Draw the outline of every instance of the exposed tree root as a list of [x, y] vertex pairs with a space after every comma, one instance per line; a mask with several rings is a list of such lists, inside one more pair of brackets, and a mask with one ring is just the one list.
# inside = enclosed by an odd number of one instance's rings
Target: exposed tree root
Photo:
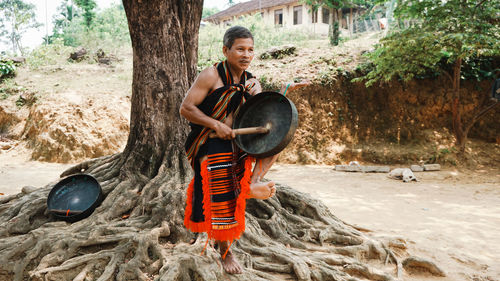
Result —
[[91, 166], [96, 165], [100, 167], [101, 169], [105, 169], [110, 165], [106, 165], [102, 163], [110, 163], [114, 160], [118, 158], [121, 154], [119, 153], [113, 155], [105, 156], [98, 158], [91, 159], [78, 164], [66, 170], [59, 176], [64, 177], [74, 174], [86, 172]]
[[439, 276], [443, 277], [446, 276], [445, 272], [439, 268], [436, 264], [430, 261], [423, 259], [419, 257], [409, 256], [411, 257], [406, 258], [402, 263], [404, 269], [412, 273], [418, 273], [427, 272], [433, 274], [431, 275]]
[[236, 276], [231, 276], [223, 272], [218, 251], [210, 246], [204, 255], [200, 255], [206, 240], [206, 235], [198, 235], [193, 244], [188, 242], [196, 236], [183, 228], [183, 215], [187, 174], [183, 177], [174, 171], [184, 169], [179, 159], [165, 157], [159, 173], [152, 179], [131, 175], [124, 177], [122, 157], [118, 154], [88, 161], [65, 171], [64, 175], [82, 172], [88, 173], [99, 179], [106, 198], [90, 217], [72, 224], [55, 220], [46, 214], [46, 198], [52, 186], [48, 186], [27, 194], [20, 194], [3, 198], [0, 207], [0, 279], [19, 280], [161, 280], [280, 280], [284, 275], [301, 280], [397, 280], [402, 278], [403, 273], [410, 274], [425, 271], [436, 276], [444, 276], [444, 272], [431, 262], [409, 256], [403, 240], [378, 240], [336, 218], [323, 204], [307, 195], [284, 186], [279, 186], [276, 196], [267, 200], [247, 200], [246, 230], [242, 238], [233, 244], [233, 252], [245, 268], [244, 273]]

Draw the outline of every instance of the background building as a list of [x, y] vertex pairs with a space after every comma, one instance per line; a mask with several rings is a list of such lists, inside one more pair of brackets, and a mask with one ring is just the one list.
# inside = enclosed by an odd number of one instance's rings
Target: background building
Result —
[[334, 14], [332, 9], [325, 7], [319, 7], [316, 11], [312, 11], [312, 7], [295, 0], [253, 0], [246, 2], [236, 4], [225, 10], [203, 19], [205, 21], [224, 26], [230, 25], [234, 20], [247, 15], [254, 15], [260, 13], [264, 22], [268, 24], [272, 24], [288, 28], [301, 28], [317, 34], [327, 34], [329, 29], [329, 24], [333, 19]]

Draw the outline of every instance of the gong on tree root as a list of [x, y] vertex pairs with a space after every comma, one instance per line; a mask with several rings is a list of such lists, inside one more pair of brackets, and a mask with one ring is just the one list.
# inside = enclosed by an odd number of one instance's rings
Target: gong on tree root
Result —
[[95, 178], [86, 174], [76, 174], [65, 178], [58, 182], [51, 190], [48, 196], [47, 203], [48, 212], [56, 218], [72, 222], [80, 220], [89, 216], [102, 201], [103, 197], [101, 186]]

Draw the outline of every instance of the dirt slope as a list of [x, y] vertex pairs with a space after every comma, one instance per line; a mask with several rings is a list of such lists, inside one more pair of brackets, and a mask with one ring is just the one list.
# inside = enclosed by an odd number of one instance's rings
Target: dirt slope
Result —
[[[102, 66], [97, 64], [80, 63], [48, 66], [32, 72], [26, 67], [20, 68], [15, 83], [24, 90], [10, 96], [6, 99], [0, 101], [0, 120], [5, 125], [2, 131], [4, 147], [3, 151], [13, 149], [18, 145], [29, 148], [33, 160], [64, 163], [76, 162], [118, 152], [123, 148], [128, 136], [129, 125], [131, 81], [131, 69], [130, 60], [126, 60], [113, 67]], [[30, 93], [33, 100], [31, 104], [18, 107], [19, 95]]]
[[[381, 35], [372, 32], [334, 47], [329, 46], [326, 40], [315, 40], [297, 49], [297, 55], [278, 60], [272, 59], [263, 60], [256, 57], [250, 70], [262, 81], [265, 87], [278, 89], [282, 82], [306, 79], [313, 81], [314, 86], [289, 94], [299, 110], [299, 126], [294, 141], [283, 154], [279, 161], [291, 163], [323, 163], [328, 164], [348, 162], [352, 160], [383, 163], [406, 163], [419, 160], [460, 165], [452, 148], [453, 138], [447, 130], [450, 122], [446, 118], [449, 105], [438, 99], [444, 88], [435, 89], [428, 85], [420, 91], [418, 85], [387, 87], [368, 91], [357, 85], [346, 85], [347, 78], [339, 79], [336, 75], [350, 73], [362, 59], [362, 54], [371, 49]], [[101, 65], [88, 60], [78, 63], [69, 63], [64, 59], [57, 64], [42, 67], [36, 70], [21, 67], [15, 81], [13, 94], [6, 99], [0, 99], [0, 151], [7, 151], [21, 145], [30, 149], [32, 159], [51, 162], [74, 163], [87, 159], [117, 152], [124, 146], [128, 134], [132, 71], [131, 50], [125, 50], [111, 66]], [[482, 161], [478, 164], [498, 161], [500, 147], [490, 140], [500, 139], [500, 129], [495, 121], [500, 111], [487, 117], [472, 133], [488, 140], [477, 145], [473, 141], [469, 147], [481, 147], [485, 158], [492, 156], [490, 161]], [[25, 105], [19, 106], [19, 95], [32, 97]], [[475, 159], [480, 150], [469, 150], [470, 159]], [[384, 99], [387, 91], [392, 91], [389, 99]]]

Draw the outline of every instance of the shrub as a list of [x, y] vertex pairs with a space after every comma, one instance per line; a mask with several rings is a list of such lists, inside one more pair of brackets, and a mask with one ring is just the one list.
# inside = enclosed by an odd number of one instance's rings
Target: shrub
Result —
[[16, 67], [15, 67], [14, 63], [10, 60], [0, 60], [0, 81], [8, 77], [12, 77], [15, 76]]
[[55, 39], [53, 43], [48, 45], [42, 45], [36, 48], [31, 52], [27, 58], [27, 65], [32, 69], [37, 69], [43, 66], [52, 65], [63, 63], [66, 63], [68, 57], [73, 48], [64, 45], [63, 39], [59, 38]]
[[131, 44], [127, 20], [122, 4], [115, 4], [110, 7], [98, 12], [90, 28], [86, 27], [84, 18], [80, 16], [75, 17], [59, 30], [55, 30], [53, 35], [50, 36], [51, 43], [58, 39], [63, 41], [65, 46], [84, 46], [86, 49], [93, 50], [103, 49], [106, 53], [110, 53], [111, 51]]

